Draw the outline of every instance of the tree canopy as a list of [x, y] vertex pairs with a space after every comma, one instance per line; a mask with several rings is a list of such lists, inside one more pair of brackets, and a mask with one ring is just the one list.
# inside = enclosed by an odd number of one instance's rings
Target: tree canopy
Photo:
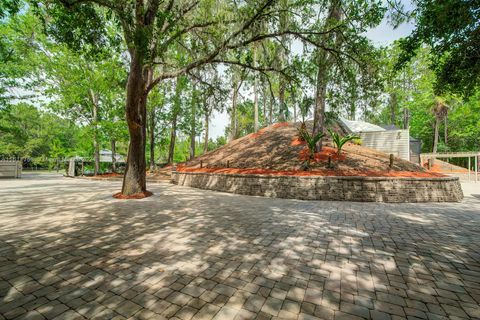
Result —
[[480, 3], [476, 1], [446, 0], [439, 1], [423, 0], [417, 2], [416, 8], [410, 13], [416, 22], [416, 27], [412, 34], [400, 42], [403, 53], [398, 62], [399, 67], [404, 65], [423, 44], [431, 48], [430, 67], [436, 74], [436, 84], [435, 88], [437, 92], [455, 91], [468, 96], [476, 90], [480, 82], [480, 26], [478, 22], [480, 18]]

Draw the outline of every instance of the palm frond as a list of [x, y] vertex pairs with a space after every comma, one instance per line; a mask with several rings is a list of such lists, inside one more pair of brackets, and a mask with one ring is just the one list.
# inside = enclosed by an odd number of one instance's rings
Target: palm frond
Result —
[[352, 141], [350, 140], [360, 139], [360, 137], [355, 135], [349, 134], [345, 136], [341, 136], [337, 133], [332, 130], [328, 129], [328, 131], [330, 135], [332, 138], [332, 140], [335, 145], [336, 146], [338, 155], [340, 155], [343, 147], [347, 142]]

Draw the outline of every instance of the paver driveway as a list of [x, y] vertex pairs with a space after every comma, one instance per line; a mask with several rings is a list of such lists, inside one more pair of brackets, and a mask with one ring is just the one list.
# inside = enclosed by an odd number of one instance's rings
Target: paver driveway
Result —
[[13, 180], [0, 180], [0, 319], [111, 319], [160, 319], [164, 318], [195, 319], [257, 319], [282, 318], [288, 319], [427, 318], [480, 318], [480, 200], [471, 197], [458, 204], [395, 204], [316, 202], [261, 198], [218, 193], [174, 186], [166, 183], [148, 186], [156, 195], [142, 200], [115, 200], [110, 195], [119, 189], [119, 182], [77, 180], [47, 175]]

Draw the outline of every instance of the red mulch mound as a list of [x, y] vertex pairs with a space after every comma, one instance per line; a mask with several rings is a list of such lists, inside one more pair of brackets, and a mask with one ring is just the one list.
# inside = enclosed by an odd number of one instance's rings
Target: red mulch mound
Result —
[[179, 172], [195, 172], [212, 173], [235, 174], [255, 174], [287, 176], [351, 176], [374, 177], [395, 177], [418, 178], [422, 178], [445, 177], [445, 175], [433, 172], [421, 172], [399, 171], [385, 171], [363, 170], [328, 169], [307, 171], [293, 170], [281, 171], [265, 169], [256, 169], [254, 168], [250, 169], [228, 168], [202, 168], [180, 167], [176, 169]]
[[123, 176], [123, 174], [117, 173], [103, 173], [105, 174], [100, 174], [96, 176], [102, 178], [111, 177], [119, 177]]
[[250, 139], [255, 139], [262, 135], [266, 130], [266, 128], [263, 128], [258, 131], [254, 133], [252, 133], [246, 136]]
[[[337, 152], [337, 149], [331, 147], [323, 146], [321, 151], [314, 154], [314, 162], [327, 161], [330, 156], [332, 160], [339, 160], [341, 161], [346, 159], [345, 153], [343, 153], [339, 156]], [[309, 159], [310, 155], [309, 148], [305, 148], [300, 151], [299, 158], [300, 160], [305, 161]]]
[[[308, 159], [308, 153], [305, 142], [298, 139], [298, 128], [302, 125], [298, 123], [292, 124], [286, 123], [280, 123], [269, 126], [247, 136], [235, 140], [213, 151], [207, 153], [187, 162], [177, 165], [189, 168], [201, 168], [199, 167], [218, 169], [234, 169], [253, 170], [258, 173], [266, 173], [261, 168], [278, 172], [289, 172], [293, 174], [301, 169], [304, 159]], [[340, 158], [331, 141], [328, 138], [324, 140], [322, 152], [316, 154], [311, 166], [313, 170], [322, 171], [324, 176], [331, 169], [328, 165], [328, 158], [331, 157], [335, 171], [329, 175], [355, 175], [351, 172], [379, 172], [378, 176], [393, 175], [392, 171], [397, 171], [400, 176], [405, 172], [426, 172], [425, 168], [405, 160], [395, 158], [393, 168], [389, 164], [389, 155], [376, 150], [350, 143], [345, 145]], [[313, 123], [307, 122], [307, 130], [313, 130]], [[341, 130], [340, 125], [334, 125], [333, 129], [337, 131]], [[406, 176], [415, 176], [411, 174]]]
[[145, 191], [143, 192], [130, 195], [124, 195], [120, 192], [113, 195], [114, 198], [119, 199], [142, 199], [153, 195], [153, 193], [149, 191]]
[[293, 146], [306, 145], [306, 141], [299, 139], [301, 138], [295, 137], [292, 141], [290, 145]]
[[286, 127], [290, 125], [288, 122], [280, 122], [282, 123], [277, 123], [272, 126], [274, 129], [282, 127]]

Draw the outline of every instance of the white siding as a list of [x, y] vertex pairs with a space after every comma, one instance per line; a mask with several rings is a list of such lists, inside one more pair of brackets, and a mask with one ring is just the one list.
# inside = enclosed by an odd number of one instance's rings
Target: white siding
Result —
[[389, 131], [366, 132], [361, 132], [357, 134], [361, 137], [362, 146], [369, 147], [388, 154], [394, 154], [395, 156], [405, 160], [410, 160], [409, 143], [409, 130], [387, 130]]

